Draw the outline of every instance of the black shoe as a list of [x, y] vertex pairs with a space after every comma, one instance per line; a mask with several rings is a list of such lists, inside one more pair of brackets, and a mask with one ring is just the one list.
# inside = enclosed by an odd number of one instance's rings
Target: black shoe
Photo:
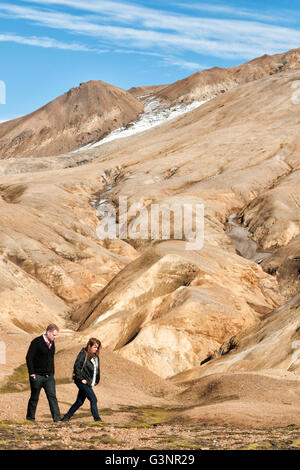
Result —
[[98, 418], [94, 418], [94, 421], [99, 422], [103, 421], [102, 420], [99, 416]]
[[70, 421], [70, 416], [69, 418], [66, 414], [61, 420], [62, 422], [66, 422]]
[[53, 420], [53, 422], [58, 423], [58, 422], [62, 422], [62, 419], [60, 418], [58, 419]]
[[35, 418], [27, 417], [26, 418], [27, 421], [35, 422]]

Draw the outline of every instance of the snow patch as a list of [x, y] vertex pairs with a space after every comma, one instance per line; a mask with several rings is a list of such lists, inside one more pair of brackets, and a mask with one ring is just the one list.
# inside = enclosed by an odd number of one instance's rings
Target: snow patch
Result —
[[159, 100], [152, 97], [144, 101], [144, 112], [137, 120], [130, 123], [125, 127], [124, 126], [113, 131], [107, 136], [99, 141], [98, 142], [86, 145], [70, 153], [77, 153], [75, 152], [86, 150], [97, 147], [107, 142], [113, 141], [113, 140], [127, 137], [150, 129], [172, 119], [174, 119], [182, 115], [195, 109], [210, 100], [200, 101], [195, 101], [189, 104], [179, 104], [170, 108], [165, 108]]

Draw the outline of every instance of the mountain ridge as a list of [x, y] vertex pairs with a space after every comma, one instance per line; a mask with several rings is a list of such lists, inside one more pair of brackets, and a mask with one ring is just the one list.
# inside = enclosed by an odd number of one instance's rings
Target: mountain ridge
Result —
[[127, 92], [121, 89], [100, 80], [92, 80], [71, 89], [40, 108], [25, 116], [0, 124], [0, 159], [27, 157], [45, 157], [65, 153], [84, 145], [99, 140], [113, 130], [126, 124], [135, 119], [143, 110], [143, 105]]

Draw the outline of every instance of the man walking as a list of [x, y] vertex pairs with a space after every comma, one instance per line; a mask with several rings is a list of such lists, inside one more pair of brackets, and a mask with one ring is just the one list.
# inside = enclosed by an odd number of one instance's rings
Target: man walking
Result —
[[35, 415], [41, 389], [44, 388], [48, 401], [53, 421], [56, 422], [61, 421], [60, 412], [56, 396], [54, 373], [54, 368], [55, 340], [58, 336], [59, 328], [54, 324], [50, 324], [47, 328], [45, 334], [42, 335], [34, 339], [31, 343], [26, 356], [26, 360], [29, 376], [31, 391], [31, 395], [28, 403], [26, 419], [31, 421], [35, 421]]

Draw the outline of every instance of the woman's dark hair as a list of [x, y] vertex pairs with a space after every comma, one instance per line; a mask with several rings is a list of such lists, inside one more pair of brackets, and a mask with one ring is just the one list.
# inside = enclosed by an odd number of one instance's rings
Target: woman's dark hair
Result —
[[[88, 360], [90, 360], [92, 357], [97, 356], [97, 357], [99, 356], [99, 352], [101, 347], [101, 342], [99, 339], [95, 338], [90, 338], [85, 348], [85, 352], [86, 350]], [[96, 353], [94, 354], [93, 355], [90, 351], [89, 353], [89, 348], [95, 345], [96, 344], [98, 345], [98, 349]]]

